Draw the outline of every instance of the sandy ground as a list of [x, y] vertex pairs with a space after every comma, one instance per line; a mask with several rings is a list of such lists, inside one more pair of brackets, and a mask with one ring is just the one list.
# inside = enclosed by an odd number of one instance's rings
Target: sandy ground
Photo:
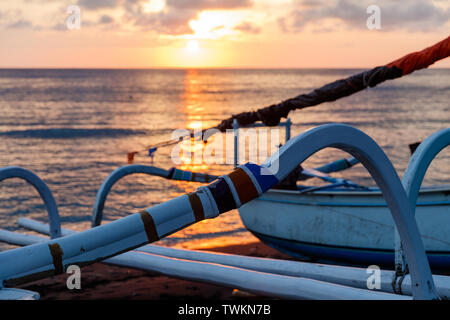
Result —
[[[97, 263], [93, 265], [82, 268], [81, 289], [67, 290], [66, 281], [70, 274], [64, 274], [22, 285], [21, 288], [39, 292], [42, 300], [69, 300], [78, 299], [82, 300], [103, 299], [137, 300], [172, 299], [247, 299], [253, 297], [237, 291], [230, 288], [172, 278], [149, 272]], [[243, 255], [284, 259], [290, 259], [289, 257], [259, 242], [249, 244], [210, 248], [204, 250], [219, 252], [239, 254]]]

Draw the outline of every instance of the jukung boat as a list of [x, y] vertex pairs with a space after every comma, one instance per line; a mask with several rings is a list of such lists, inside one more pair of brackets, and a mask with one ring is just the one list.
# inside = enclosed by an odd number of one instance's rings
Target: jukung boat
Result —
[[[272, 247], [297, 258], [330, 263], [345, 263], [368, 266], [373, 264], [393, 268], [395, 260], [395, 227], [387, 204], [379, 188], [370, 188], [361, 186], [349, 180], [336, 178], [328, 175], [333, 172], [343, 171], [359, 163], [354, 157], [337, 160], [314, 169], [300, 168], [301, 184], [293, 186], [294, 190], [286, 190], [276, 186], [270, 189], [261, 196], [239, 208], [239, 213], [245, 227], [260, 240]], [[450, 185], [421, 187], [416, 205], [416, 219], [429, 259], [432, 269], [450, 269], [450, 237], [447, 227], [450, 223]], [[114, 184], [125, 175], [136, 173], [145, 173], [177, 180], [204, 182], [213, 182], [218, 176], [194, 173], [173, 168], [168, 171], [141, 165], [131, 165], [115, 171], [107, 178], [99, 190], [94, 208], [93, 226], [100, 225], [102, 218], [102, 213], [106, 197]], [[321, 186], [307, 186], [304, 181], [313, 177], [321, 179], [328, 183]], [[286, 127], [286, 139], [289, 140], [290, 124], [289, 120], [279, 124]], [[439, 132], [439, 136], [450, 136], [450, 128]], [[237, 143], [233, 151], [235, 162], [239, 157]], [[235, 143], [239, 140], [239, 127], [235, 125]], [[425, 151], [421, 147], [417, 156]]]
[[[239, 166], [230, 174], [219, 177], [131, 164], [117, 169], [103, 183], [97, 195], [91, 229], [77, 232], [61, 228], [55, 201], [46, 184], [30, 171], [16, 167], [0, 168], [0, 180], [17, 177], [25, 179], [38, 190], [46, 205], [49, 215], [49, 225], [27, 220], [18, 221], [21, 226], [49, 235], [52, 239], [0, 230], [0, 240], [25, 247], [0, 252], [0, 299], [37, 299], [38, 293], [16, 289], [17, 285], [63, 273], [73, 264], [81, 267], [101, 261], [106, 263], [153, 271], [172, 276], [234, 287], [246, 291], [280, 298], [333, 299], [408, 299], [410, 294], [416, 299], [450, 298], [450, 277], [431, 274], [429, 261], [437, 267], [448, 267], [444, 230], [449, 209], [449, 187], [420, 189], [424, 175], [435, 156], [450, 143], [450, 128], [437, 132], [422, 142], [413, 155], [401, 182], [392, 164], [378, 144], [363, 132], [343, 124], [328, 124], [306, 131], [290, 140], [261, 165], [249, 163]], [[165, 248], [149, 244], [201, 220], [214, 218], [232, 209], [238, 209], [246, 226], [264, 241], [287, 252], [351, 261], [383, 263], [394, 258], [389, 242], [394, 242], [396, 270], [381, 270], [380, 290], [371, 290], [367, 285], [367, 268], [350, 267], [215, 254]], [[237, 123], [241, 126], [248, 126], [259, 120], [269, 126], [277, 125], [290, 111], [338, 99], [390, 79], [397, 78], [423, 68], [450, 55], [450, 37], [429, 48], [406, 56], [389, 64], [332, 83], [311, 92], [266, 108], [233, 116], [214, 127], [222, 132]], [[132, 173], [145, 173], [173, 179], [212, 183], [195, 191], [106, 224], [100, 225], [103, 207], [108, 193], [114, 183], [124, 176]], [[346, 168], [336, 168], [335, 164], [300, 172], [304, 175], [316, 176], [331, 183], [326, 188], [341, 188], [332, 191], [315, 187], [292, 191], [275, 190], [302, 162], [315, 153], [329, 147], [341, 149], [354, 156], [346, 164], [360, 162], [370, 173], [380, 190], [366, 190], [348, 180], [332, 178], [327, 173]], [[180, 142], [171, 140], [145, 149], [150, 156], [160, 147]], [[128, 162], [132, 161], [142, 150], [128, 153]], [[312, 252], [306, 245], [318, 244]]]
[[[329, 263], [347, 263], [367, 266], [372, 264], [393, 267], [395, 251], [395, 226], [382, 192], [377, 188], [367, 188], [345, 179], [332, 178], [329, 173], [345, 170], [359, 163], [355, 158], [341, 159], [314, 169], [301, 168], [301, 172], [293, 178], [305, 180], [314, 177], [329, 183], [321, 186], [308, 186], [291, 182], [288, 188], [280, 186], [270, 189], [260, 197], [239, 208], [239, 213], [245, 227], [264, 243], [282, 252], [298, 258]], [[447, 227], [450, 223], [450, 185], [444, 185], [421, 187], [416, 205], [416, 218], [427, 253], [431, 267], [435, 269], [450, 269], [450, 235]], [[234, 122], [235, 135], [234, 158], [237, 167], [239, 126]], [[290, 138], [290, 118], [278, 125], [286, 127], [286, 141]], [[448, 129], [440, 132], [442, 136], [449, 135]], [[412, 153], [417, 146], [410, 145]], [[435, 134], [430, 139], [437, 138]], [[422, 147], [418, 152], [424, 152]], [[424, 156], [419, 154], [414, 157]]]
[[[109, 223], [80, 232], [61, 229], [51, 193], [42, 181], [30, 172], [21, 168], [11, 167], [0, 169], [0, 180], [15, 177], [23, 178], [36, 187], [47, 205], [49, 216], [49, 226], [32, 220], [20, 223], [23, 227], [53, 236], [51, 240], [38, 236], [24, 235], [0, 229], [0, 241], [26, 246], [0, 253], [0, 299], [34, 299], [39, 296], [33, 292], [15, 289], [17, 285], [63, 273], [71, 265], [83, 266], [102, 261], [106, 263], [162, 273], [167, 275], [239, 288], [246, 291], [280, 298], [325, 299], [407, 299], [410, 294], [416, 299], [434, 299], [450, 297], [450, 277], [431, 274], [423, 244], [414, 216], [415, 203], [423, 177], [429, 165], [440, 150], [450, 144], [450, 129], [436, 133], [421, 144], [416, 152], [419, 156], [412, 159], [403, 186], [392, 164], [379, 146], [369, 136], [350, 126], [339, 124], [328, 124], [309, 130], [292, 139], [260, 166], [250, 163], [240, 166], [228, 175], [221, 176], [208, 185], [199, 187], [196, 191]], [[261, 196], [290, 174], [298, 165], [313, 154], [327, 147], [335, 147], [349, 152], [367, 169], [382, 191], [398, 230], [410, 272], [399, 279], [393, 271], [381, 270], [379, 290], [371, 290], [367, 284], [367, 268], [322, 265], [318, 264], [196, 252], [191, 250], [180, 250], [147, 245], [201, 220], [215, 217], [234, 208], [239, 208]], [[133, 173], [135, 166], [126, 166], [118, 169], [104, 181], [98, 195], [102, 195], [122, 176]], [[174, 178], [171, 172], [146, 165], [146, 172], [166, 178]]]
[[[315, 177], [328, 183], [321, 186], [311, 186], [289, 182], [289, 186], [275, 186], [260, 197], [239, 208], [239, 213], [244, 226], [261, 241], [282, 252], [297, 258], [330, 263], [346, 263], [354, 265], [378, 265], [393, 268], [395, 261], [395, 227], [385, 200], [379, 188], [370, 188], [359, 185], [349, 180], [334, 178], [329, 173], [343, 171], [359, 163], [354, 157], [337, 160], [314, 169], [303, 168], [293, 179], [305, 180]], [[427, 253], [431, 267], [440, 270], [450, 270], [450, 235], [447, 227], [450, 223], [450, 184], [446, 185], [425, 186], [420, 189], [416, 205], [416, 218]], [[236, 168], [238, 161], [239, 124], [234, 120], [233, 127], [235, 132], [234, 159]], [[287, 121], [277, 124], [286, 128], [286, 144], [290, 137], [291, 122], [288, 117]], [[258, 127], [261, 124], [249, 124], [245, 128]], [[418, 144], [411, 144], [410, 148], [413, 153]], [[446, 129], [439, 133], [444, 136], [450, 130]]]
[[[316, 191], [300, 186], [300, 190], [289, 190], [271, 189], [262, 196], [240, 208], [239, 212], [245, 227], [265, 243], [284, 252], [297, 257], [319, 259], [330, 262], [385, 265], [392, 266], [394, 262], [395, 242], [398, 250], [399, 245], [395, 238], [394, 225], [385, 201], [380, 190], [356, 190], [354, 184], [331, 182], [329, 186]], [[238, 123], [242, 126], [251, 126], [256, 121], [260, 120], [268, 125], [280, 125], [280, 118], [286, 117], [289, 111], [313, 106], [323, 102], [332, 101], [354, 93], [369, 86], [374, 86], [384, 80], [396, 78], [427, 66], [434, 58], [448, 56], [450, 52], [450, 37], [437, 44], [418, 52], [412, 53], [391, 63], [351, 77], [333, 82], [311, 92], [256, 111], [239, 114], [220, 123], [218, 129], [233, 127]], [[450, 268], [450, 238], [446, 227], [450, 221], [450, 184], [421, 188], [416, 205], [416, 218], [432, 268], [445, 269]], [[312, 173], [319, 177], [327, 178], [316, 171]]]
[[[271, 189], [262, 196], [241, 207], [239, 213], [245, 227], [264, 243], [292, 256], [333, 263], [340, 262], [362, 265], [378, 265], [394, 267], [394, 224], [385, 200], [379, 190], [361, 191], [342, 187], [336, 190], [316, 191], [307, 194], [300, 191]], [[432, 269], [450, 269], [450, 234], [448, 230], [450, 223], [450, 185], [421, 188], [416, 207], [416, 219]]]

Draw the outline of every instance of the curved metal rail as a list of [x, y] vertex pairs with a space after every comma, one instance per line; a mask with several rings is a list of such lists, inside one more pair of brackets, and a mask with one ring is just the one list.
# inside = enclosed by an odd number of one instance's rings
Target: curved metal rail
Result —
[[40, 196], [43, 200], [47, 210], [48, 214], [49, 223], [50, 229], [50, 235], [52, 239], [61, 237], [61, 228], [58, 210], [55, 200], [50, 190], [44, 181], [40, 179], [37, 175], [30, 171], [20, 167], [14, 166], [8, 166], [0, 169], [0, 182], [7, 179], [14, 178], [19, 178], [24, 180], [33, 186], [38, 192]]
[[136, 174], [146, 174], [180, 181], [201, 182], [210, 182], [218, 178], [217, 176], [199, 173], [195, 173], [174, 168], [167, 170], [151, 166], [143, 165], [126, 165], [118, 168], [111, 173], [103, 182], [97, 193], [93, 209], [93, 214], [91, 222], [91, 227], [95, 227], [101, 225], [105, 201], [114, 184], [127, 175]]
[[434, 158], [445, 148], [450, 144], [450, 127], [439, 131], [431, 135], [421, 143], [413, 154], [410, 160], [402, 180], [402, 183], [410, 201], [410, 202], [414, 209], [421, 185], [423, 181], [425, 174]]
[[[433, 159], [445, 148], [450, 144], [450, 128], [446, 128], [434, 133], [425, 139], [417, 148], [411, 157], [409, 163], [402, 180], [402, 183], [409, 200], [414, 215], [417, 200], [424, 177]], [[406, 264], [400, 239], [398, 232], [396, 230], [395, 235], [395, 264], [398, 276], [402, 276], [407, 272], [406, 268]], [[394, 285], [396, 285], [396, 279], [394, 279]]]
[[347, 152], [360, 161], [369, 172], [381, 190], [390, 210], [404, 246], [405, 255], [410, 267], [413, 292], [415, 299], [436, 299], [437, 297], [428, 261], [412, 209], [409, 203], [406, 193], [392, 164], [378, 144], [366, 134], [355, 128], [341, 124], [330, 124], [315, 128], [303, 133], [292, 139], [276, 153], [269, 158], [262, 166], [262, 170], [267, 173], [272, 172], [279, 180], [287, 175], [294, 168], [315, 153], [327, 147], [338, 148]]
[[[106, 197], [112, 186], [116, 182], [123, 177], [130, 174], [135, 173], [145, 173], [149, 174], [156, 175], [167, 178], [168, 172], [164, 170], [153, 167], [136, 165], [119, 168], [114, 171], [104, 182], [98, 193], [94, 208], [94, 213], [92, 221], [92, 227], [100, 225], [102, 218], [102, 213]], [[371, 152], [366, 150], [366, 165], [364, 162], [363, 164], [369, 171], [372, 175], [375, 181], [380, 185], [380, 189], [382, 189], [384, 196], [386, 193], [381, 186], [379, 182], [384, 180], [380, 175], [380, 168], [382, 167], [387, 168], [384, 170], [391, 171], [387, 174], [393, 177], [397, 177], [397, 190], [398, 188], [398, 184], [400, 181], [397, 175], [390, 162], [379, 147], [377, 144], [378, 149], [383, 153], [384, 157], [378, 155], [376, 158], [387, 160], [387, 162], [382, 160], [383, 166], [379, 166], [378, 171], [375, 167], [369, 169], [367, 166], [367, 162], [370, 162], [370, 157], [367, 157], [367, 152]], [[321, 147], [317, 146], [315, 151], [310, 153], [303, 161], [314, 153], [326, 147], [335, 147], [340, 148], [348, 152], [352, 155], [357, 159], [362, 162], [360, 156], [365, 153], [357, 154], [361, 151], [356, 150], [355, 148], [349, 147], [348, 143], [337, 143], [330, 137], [329, 141], [326, 145]], [[419, 267], [413, 272], [416, 273], [429, 274], [429, 279], [422, 284], [422, 286], [425, 285], [423, 292], [427, 291], [431, 296], [436, 295], [432, 292], [434, 292], [434, 286], [432, 282], [431, 275], [431, 271], [429, 271], [429, 266], [427, 265], [427, 261], [425, 258], [425, 262], [426, 266]], [[416, 238], [417, 238], [418, 230], [415, 220], [413, 222], [406, 214], [406, 221], [409, 221], [409, 225], [414, 225], [417, 230]], [[415, 242], [414, 246], [421, 246], [417, 243], [420, 243], [423, 249], [423, 245], [420, 241], [416, 240], [412, 241]], [[393, 181], [388, 182], [384, 181], [387, 186], [384, 187], [385, 190]], [[334, 126], [350, 128], [351, 127], [340, 125], [330, 125]], [[296, 144], [296, 142], [288, 142], [287, 145], [292, 145]], [[360, 139], [363, 137], [359, 134], [354, 136]], [[273, 166], [275, 162], [268, 162]], [[375, 177], [374, 174], [377, 175], [377, 170], [379, 177]], [[415, 204], [415, 198], [413, 203]], [[296, 138], [298, 141], [299, 137]], [[388, 163], [390, 165], [385, 165]], [[287, 172], [285, 169], [285, 173]]]
[[91, 223], [91, 227], [95, 227], [100, 225], [102, 220], [104, 206], [107, 196], [114, 184], [122, 178], [128, 175], [139, 173], [147, 174], [162, 177], [167, 179], [169, 175], [169, 171], [159, 168], [151, 166], [141, 165], [127, 165], [119, 168], [115, 170], [105, 179], [97, 192], [93, 210], [93, 214]]
[[[223, 199], [234, 199], [235, 207], [239, 207], [245, 203], [259, 196], [285, 177], [295, 168], [314, 153], [328, 147], [339, 148], [349, 153], [359, 160], [368, 170], [382, 191], [391, 212], [405, 248], [405, 255], [410, 265], [413, 296], [417, 299], [437, 299], [433, 281], [421, 238], [405, 191], [392, 164], [379, 146], [370, 137], [359, 130], [349, 126], [340, 124], [329, 124], [312, 129], [291, 140], [261, 166], [250, 164], [242, 166], [231, 174], [206, 187], [201, 187], [193, 194], [182, 196], [132, 215], [98, 227], [59, 239], [29, 247], [14, 249], [0, 254], [0, 278], [11, 284], [29, 280], [31, 275], [35, 279], [61, 273], [68, 264], [77, 262], [84, 266], [124, 252], [166, 236], [198, 221], [196, 213], [202, 205], [203, 218], [214, 218], [219, 214], [230, 210], [228, 206], [223, 206]], [[237, 170], [244, 171], [252, 181], [235, 184]], [[218, 196], [216, 187], [228, 184], [230, 190]], [[249, 198], [244, 189], [253, 186], [259, 191]], [[189, 200], [191, 196], [199, 198], [200, 202], [193, 203]], [[240, 193], [246, 194], [245, 202], [239, 201]], [[151, 220], [153, 226], [149, 229]]]
[[[91, 227], [95, 227], [101, 225], [104, 207], [107, 197], [114, 184], [127, 175], [136, 174], [146, 174], [154, 176], [159, 176], [168, 179], [196, 182], [210, 182], [218, 178], [217, 176], [199, 173], [194, 173], [173, 168], [166, 170], [152, 166], [142, 165], [127, 165], [118, 168], [111, 173], [103, 182], [96, 195], [91, 222]], [[343, 158], [314, 169], [303, 169], [304, 176], [309, 178], [316, 177], [332, 184], [318, 187], [311, 187], [300, 191], [304, 193], [342, 186], [365, 189], [369, 188], [358, 185], [349, 180], [330, 177], [325, 173], [340, 171], [350, 167], [360, 162], [353, 157], [349, 159]], [[180, 176], [175, 176], [174, 171], [181, 173]], [[182, 176], [186, 173], [189, 179]]]
[[[129, 166], [120, 168], [114, 171], [104, 182], [97, 195], [96, 203], [94, 207], [94, 213], [92, 223], [92, 227], [100, 225], [102, 217], [103, 206], [107, 195], [113, 184], [126, 175], [134, 173], [144, 173], [166, 177], [168, 175], [167, 171], [152, 167], [135, 165], [137, 166]], [[427, 271], [430, 275], [430, 278], [425, 283], [427, 291], [431, 292], [431, 296], [433, 296], [433, 284], [431, 278], [431, 272], [426, 270], [430, 267], [424, 266], [421, 271], [424, 275]], [[356, 154], [352, 153], [351, 148], [341, 143], [342, 149], [348, 152], [361, 161], [361, 159]], [[333, 144], [330, 140], [328, 146], [334, 146], [339, 148], [339, 146]], [[396, 172], [392, 169], [392, 164], [390, 169], [387, 165], [386, 167], [392, 172]], [[375, 182], [379, 183], [375, 177], [374, 175]], [[411, 222], [408, 222], [415, 225], [415, 221]], [[310, 154], [317, 152], [320, 148]], [[371, 170], [363, 163], [369, 171]], [[290, 142], [287, 144], [295, 144]], [[396, 174], [392, 176], [398, 177]], [[415, 198], [413, 202], [415, 205]], [[417, 269], [415, 272], [419, 272]], [[321, 148], [327, 147], [325, 146]]]

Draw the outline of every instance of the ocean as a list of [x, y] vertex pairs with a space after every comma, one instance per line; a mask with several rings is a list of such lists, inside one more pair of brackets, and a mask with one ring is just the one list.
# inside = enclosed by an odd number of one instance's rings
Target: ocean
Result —
[[[20, 166], [34, 172], [47, 183], [55, 198], [63, 227], [76, 230], [89, 229], [96, 192], [104, 179], [115, 169], [127, 164], [127, 153], [171, 138], [174, 129], [209, 127], [234, 114], [270, 105], [361, 71], [354, 69], [281, 69], [260, 70], [250, 69], [174, 69], [170, 70], [138, 69], [0, 69], [0, 166]], [[318, 125], [334, 122], [349, 124], [367, 133], [383, 148], [401, 177], [407, 166], [410, 155], [408, 145], [422, 140], [434, 132], [450, 126], [450, 69], [431, 69], [417, 72], [400, 79], [390, 81], [338, 101], [290, 113], [293, 136]], [[143, 175], [132, 175], [124, 178], [114, 186], [106, 202], [104, 213], [104, 223], [108, 222], [195, 190], [200, 184], [174, 181]], [[163, 245], [188, 248], [196, 248], [248, 242], [256, 240], [244, 227], [235, 209], [213, 220], [203, 221], [158, 242]], [[46, 223], [47, 213], [38, 193], [30, 186], [17, 178], [0, 182], [0, 227], [12, 231], [17, 230], [17, 218], [26, 216]], [[424, 181], [424, 185], [450, 183], [450, 153], [447, 147], [433, 162]], [[158, 149], [153, 160], [138, 153], [135, 163], [152, 165], [168, 169], [174, 166], [171, 156], [172, 147]], [[315, 167], [348, 155], [335, 149], [326, 149], [316, 154], [305, 162], [304, 167]], [[184, 164], [182, 168], [212, 174], [227, 173], [233, 168], [231, 164]], [[348, 178], [363, 185], [374, 186], [373, 182], [366, 170], [359, 165], [335, 176]], [[0, 245], [1, 250], [11, 246]]]

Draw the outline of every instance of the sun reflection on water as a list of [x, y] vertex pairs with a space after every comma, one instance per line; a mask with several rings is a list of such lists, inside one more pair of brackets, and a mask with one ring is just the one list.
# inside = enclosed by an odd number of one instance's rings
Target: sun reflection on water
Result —
[[[187, 121], [186, 124], [186, 128], [199, 133], [208, 126], [212, 125], [209, 121], [205, 121], [204, 117], [207, 112], [205, 104], [201, 103], [203, 91], [202, 90], [202, 84], [199, 78], [199, 70], [191, 69], [186, 71], [184, 82], [184, 91], [182, 96], [183, 106], [182, 112], [186, 114]], [[180, 142], [180, 148], [183, 152], [180, 158], [182, 164], [178, 167], [183, 170], [198, 171], [204, 171], [210, 169], [210, 166], [204, 162], [202, 157], [206, 144], [196, 137]]]

